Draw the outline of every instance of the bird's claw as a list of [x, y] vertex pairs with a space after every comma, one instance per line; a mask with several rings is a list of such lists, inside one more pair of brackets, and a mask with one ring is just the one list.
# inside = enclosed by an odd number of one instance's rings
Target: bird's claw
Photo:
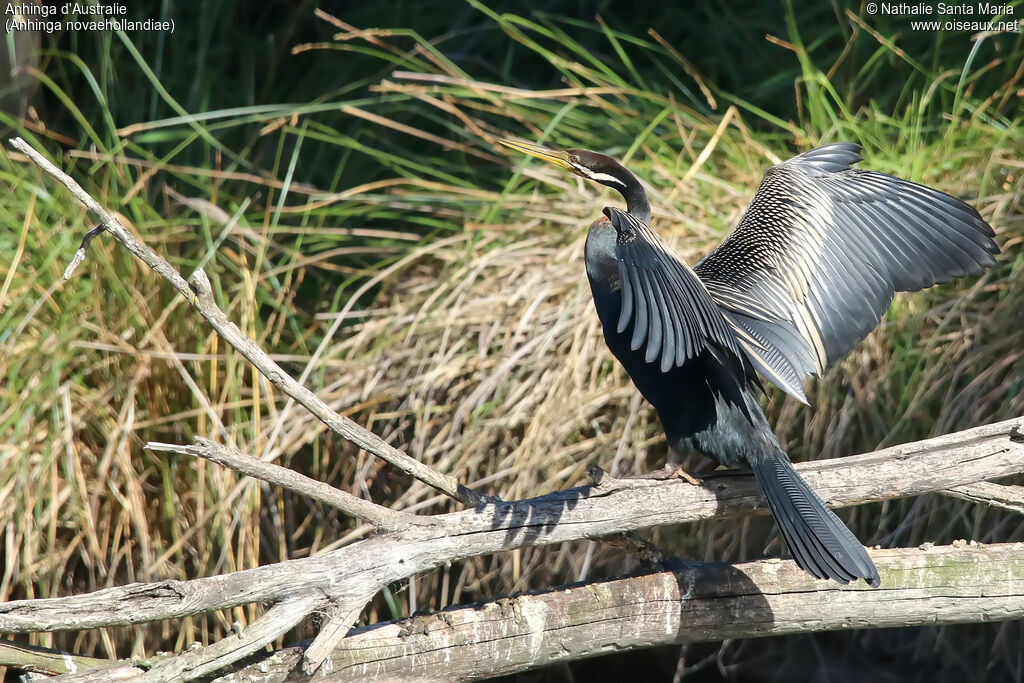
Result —
[[662, 468], [648, 472], [620, 478], [613, 477], [595, 464], [590, 467], [588, 473], [593, 482], [595, 487], [608, 491], [645, 486], [655, 485], [659, 482], [667, 481], [673, 479], [682, 479], [695, 486], [702, 486], [702, 480], [689, 473], [677, 464], [669, 464]]
[[701, 480], [683, 469], [682, 467], [677, 465], [673, 475], [685, 480], [692, 485], [697, 486], [701, 486], [702, 484]]
[[684, 480], [695, 486], [701, 486], [701, 480], [689, 473], [679, 464], [667, 464], [662, 468], [645, 473], [631, 476], [630, 479], [637, 479], [663, 481], [679, 478]]

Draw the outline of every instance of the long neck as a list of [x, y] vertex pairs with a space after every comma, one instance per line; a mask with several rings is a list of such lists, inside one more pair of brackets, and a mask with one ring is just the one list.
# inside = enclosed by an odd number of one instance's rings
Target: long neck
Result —
[[616, 160], [600, 154], [601, 165], [590, 173], [590, 178], [619, 192], [627, 203], [627, 212], [649, 226], [651, 217], [651, 208], [644, 189], [639, 180], [632, 173]]
[[644, 189], [639, 181], [631, 172], [626, 171], [620, 175], [620, 179], [625, 183], [625, 188], [616, 187], [620, 192], [626, 202], [628, 212], [639, 219], [644, 223], [649, 225], [651, 218], [651, 208]]

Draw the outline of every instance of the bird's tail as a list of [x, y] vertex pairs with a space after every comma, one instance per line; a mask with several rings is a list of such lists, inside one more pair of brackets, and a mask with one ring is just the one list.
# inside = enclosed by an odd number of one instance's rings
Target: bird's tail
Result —
[[828, 578], [844, 584], [862, 577], [871, 587], [878, 587], [880, 580], [876, 567], [864, 548], [853, 534], [833, 512], [829, 510], [798, 474], [784, 454], [756, 457], [751, 464], [753, 472], [765, 495], [772, 512], [797, 563], [801, 568], [817, 578]]

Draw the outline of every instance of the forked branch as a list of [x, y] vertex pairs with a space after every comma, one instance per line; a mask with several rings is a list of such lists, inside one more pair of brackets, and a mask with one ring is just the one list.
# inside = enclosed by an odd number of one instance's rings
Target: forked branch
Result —
[[[177, 270], [133, 235], [113, 216], [109, 213], [71, 177], [61, 171], [21, 138], [12, 138], [9, 143], [16, 149], [22, 152], [44, 171], [59, 181], [99, 220], [100, 224], [131, 252], [169, 282], [210, 324], [226, 342], [242, 355], [274, 385], [305, 408], [341, 437], [383, 459], [405, 473], [467, 505], [480, 503], [480, 497], [452, 477], [438, 472], [395, 448], [373, 433], [333, 410], [307, 388], [300, 384], [267, 355], [253, 340], [243, 334], [216, 304], [208, 277], [201, 269], [196, 270], [187, 283]], [[86, 242], [75, 258], [83, 258]]]
[[[431, 517], [433, 523], [377, 535], [324, 554], [212, 577], [115, 587], [76, 596], [17, 601], [0, 604], [0, 632], [13, 633], [93, 628], [168, 619], [258, 602], [275, 603], [301, 593], [319, 593], [343, 604], [368, 600], [381, 587], [453, 561], [528, 546], [538, 546], [612, 535], [662, 525], [766, 512], [766, 505], [751, 477], [737, 476], [709, 480], [699, 488], [682, 481], [604, 480], [600, 485], [581, 487], [521, 501], [499, 503]], [[931, 439], [846, 458], [797, 464], [802, 477], [832, 506], [844, 506], [936, 491], [1024, 472], [1024, 445], [1012, 437], [1024, 423], [1022, 417]]]
[[[771, 560], [743, 565], [692, 565], [675, 574], [661, 573], [492, 603], [481, 608], [454, 610], [426, 620], [347, 633], [366, 602], [385, 586], [454, 561], [519, 548], [610, 536], [659, 525], [766, 512], [764, 500], [750, 477], [710, 478], [700, 487], [677, 481], [636, 481], [597, 476], [594, 484], [517, 502], [489, 501], [391, 446], [367, 430], [335, 412], [286, 373], [232, 323], [215, 303], [207, 275], [198, 269], [187, 283], [172, 266], [139, 241], [75, 182], [18, 137], [10, 143], [63, 184], [97, 217], [102, 227], [173, 285], [225, 339], [270, 381], [341, 436], [444, 493], [475, 508], [425, 518], [393, 511], [245, 454], [204, 441], [194, 446], [148, 445], [153, 449], [188, 453], [310, 497], [370, 523], [381, 533], [322, 555], [212, 577], [113, 587], [86, 595], [0, 603], [0, 633], [20, 633], [120, 626], [167, 619], [254, 603], [272, 603], [272, 609], [239, 635], [151, 664], [147, 676], [161, 681], [208, 676], [263, 648], [315, 610], [330, 610], [329, 625], [306, 654], [305, 674], [324, 662], [318, 674], [365, 672], [396, 679], [427, 674], [450, 678], [516, 671], [543, 663], [593, 654], [605, 648], [834, 628], [1019, 617], [1024, 615], [1022, 545], [924, 550], [880, 550], [872, 553], [882, 575], [882, 590], [867, 590], [811, 580], [790, 561]], [[828, 504], [840, 506], [941, 491], [1013, 510], [1021, 507], [1018, 489], [976, 483], [1024, 472], [1021, 418], [860, 456], [797, 465], [799, 471]], [[526, 654], [502, 668], [488, 668], [499, 649], [524, 645]], [[458, 667], [441, 670], [431, 657], [448, 656], [459, 642]], [[106, 677], [137, 677], [142, 669], [124, 663]], [[259, 664], [272, 674], [290, 655], [286, 652]], [[436, 622], [444, 624], [437, 637], [456, 639], [439, 648], [430, 637]], [[76, 674], [96, 681], [104, 675], [95, 671]], [[398, 657], [412, 646], [416, 656]]]

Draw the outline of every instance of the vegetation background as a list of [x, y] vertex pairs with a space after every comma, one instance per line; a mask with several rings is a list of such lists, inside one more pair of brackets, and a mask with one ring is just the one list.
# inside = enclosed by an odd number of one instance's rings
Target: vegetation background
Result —
[[[514, 2], [490, 0], [351, 3], [204, 1], [140, 0], [129, 5], [127, 19], [174, 19], [174, 32], [59, 32], [7, 42], [16, 73], [6, 84], [2, 126], [44, 148], [151, 246], [187, 272], [203, 264], [229, 317], [337, 408], [424, 461], [509, 500], [581, 483], [591, 462], [624, 473], [656, 467], [665, 450], [656, 420], [603, 346], [582, 270], [584, 228], [612, 195], [547, 167], [504, 155], [493, 139], [506, 135], [603, 151], [623, 159], [651, 188], [655, 227], [692, 263], [728, 233], [769, 165], [819, 143], [844, 139], [864, 144], [865, 166], [931, 185], [970, 200], [995, 227], [1004, 255], [986, 277], [899, 297], [879, 330], [810, 389], [814, 409], [770, 394], [769, 414], [795, 459], [839, 456], [1024, 414], [1024, 194], [1024, 33], [911, 29], [911, 17], [871, 14], [864, 4], [843, 2], [725, 3]], [[65, 284], [60, 275], [90, 223], [72, 198], [20, 159], [1, 155], [0, 221], [0, 600], [66, 595], [134, 581], [204, 576], [307, 555], [352, 542], [368, 530], [333, 512], [199, 461], [153, 455], [140, 449], [147, 440], [185, 442], [204, 434], [395, 507], [428, 513], [450, 504], [323, 431], [321, 425], [286, 402], [211, 333], [168, 288], [111, 240], [98, 239], [75, 277]], [[1018, 622], [726, 642], [622, 655], [518, 677], [529, 681], [594, 680], [625, 674], [670, 681], [684, 653], [683, 680], [1023, 680], [1024, 639]], [[365, 622], [635, 569], [619, 551], [584, 542], [468, 561], [390, 588], [366, 610]], [[1024, 540], [1021, 518], [938, 495], [860, 507], [843, 514], [863, 542], [886, 546]], [[34, 636], [32, 642], [114, 659], [207, 642], [256, 616], [257, 607], [141, 627]], [[657, 529], [654, 539], [686, 558], [738, 561], [784, 551], [768, 519]]]

